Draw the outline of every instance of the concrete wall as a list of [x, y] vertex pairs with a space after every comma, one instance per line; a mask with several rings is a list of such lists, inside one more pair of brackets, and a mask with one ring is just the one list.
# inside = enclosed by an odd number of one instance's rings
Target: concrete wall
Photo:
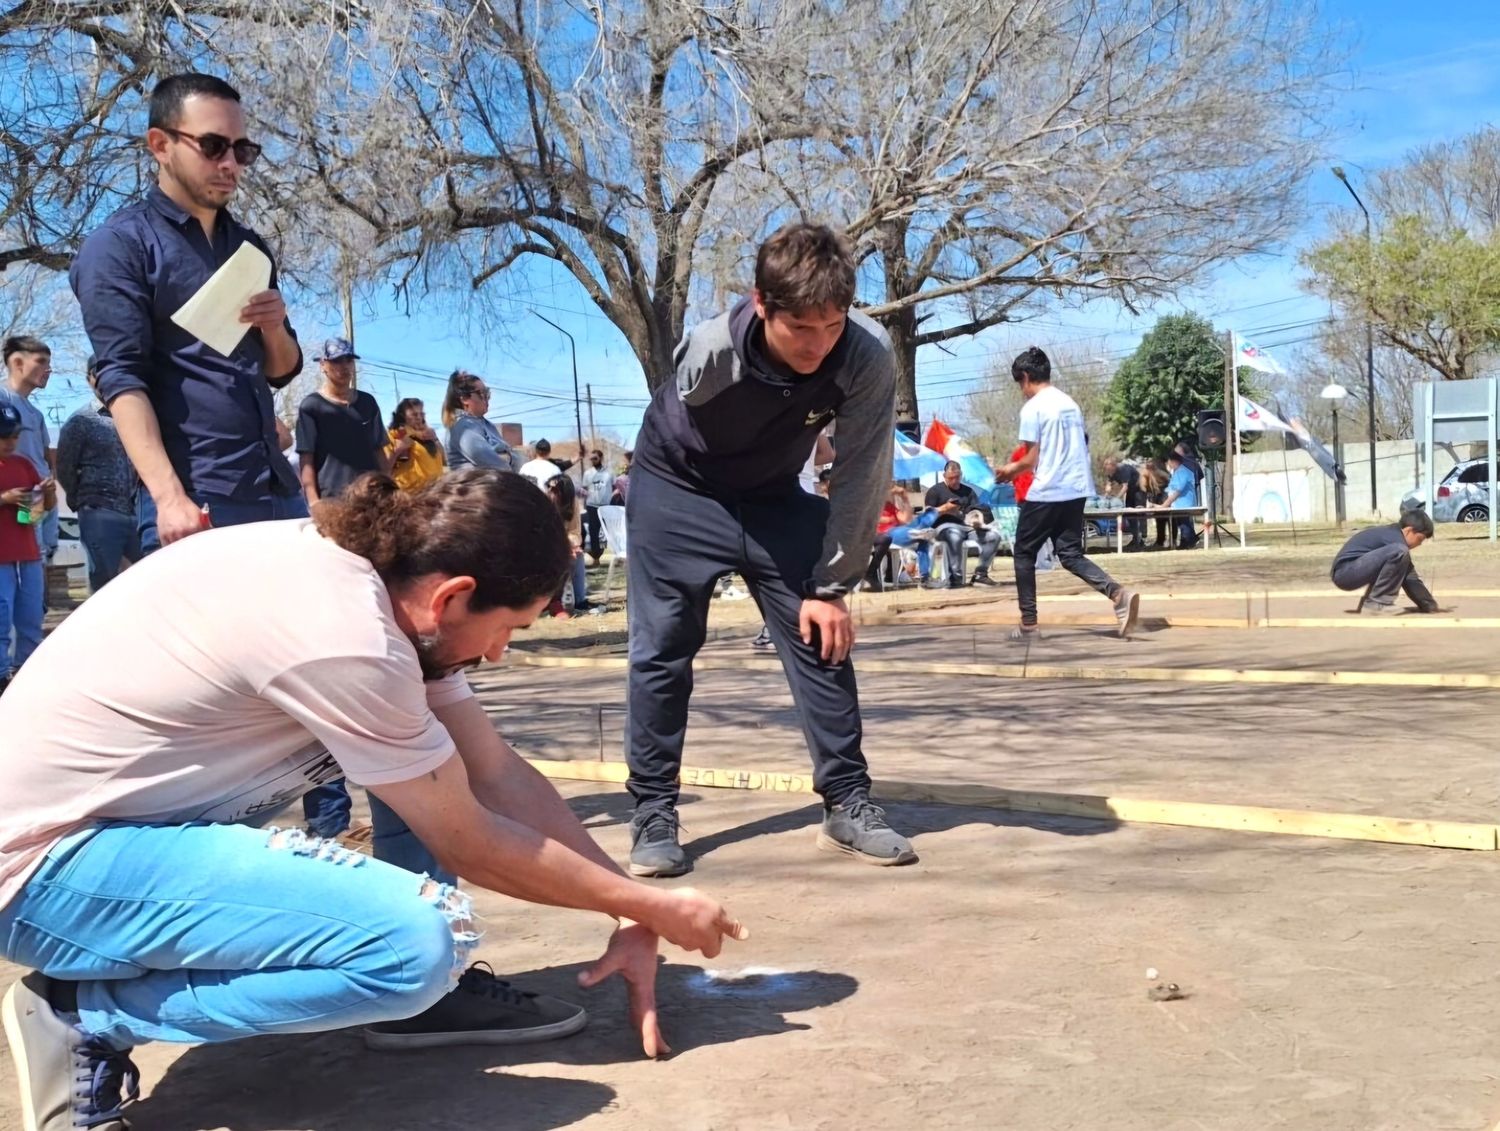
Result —
[[[1241, 455], [1240, 476], [1236, 479], [1234, 515], [1251, 521], [1274, 522], [1333, 523], [1336, 517], [1334, 482], [1302, 450], [1249, 452]], [[1347, 481], [1345, 489], [1347, 519], [1358, 522], [1373, 518], [1396, 519], [1401, 498], [1419, 484], [1420, 473], [1414, 440], [1379, 441], [1376, 446], [1376, 508], [1371, 509], [1368, 443], [1343, 443], [1343, 455]], [[1435, 471], [1440, 479], [1455, 463], [1454, 457], [1441, 447], [1435, 453]], [[1464, 445], [1458, 448], [1459, 457], [1468, 459]]]

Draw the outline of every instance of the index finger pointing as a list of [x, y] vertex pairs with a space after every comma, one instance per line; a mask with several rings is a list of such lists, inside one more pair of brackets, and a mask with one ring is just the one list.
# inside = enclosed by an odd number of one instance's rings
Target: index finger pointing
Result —
[[725, 914], [720, 921], [720, 929], [723, 934], [738, 941], [746, 941], [750, 936], [750, 931], [744, 924]]

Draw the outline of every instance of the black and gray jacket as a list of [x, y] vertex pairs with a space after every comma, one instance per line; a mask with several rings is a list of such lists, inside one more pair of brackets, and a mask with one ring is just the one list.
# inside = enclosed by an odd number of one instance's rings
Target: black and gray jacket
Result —
[[690, 330], [674, 352], [676, 379], [659, 388], [645, 414], [633, 456], [636, 466], [688, 489], [726, 498], [764, 498], [800, 490], [796, 477], [810, 456], [819, 433], [836, 420], [835, 453], [830, 491], [831, 512], [820, 561], [803, 595], [822, 597], [842, 596], [865, 571], [880, 510], [891, 481], [895, 374], [892, 348], [884, 329], [867, 317], [851, 309], [841, 340], [816, 373], [804, 377], [775, 370], [758, 347], [762, 327], [750, 299], [742, 299], [732, 310]]

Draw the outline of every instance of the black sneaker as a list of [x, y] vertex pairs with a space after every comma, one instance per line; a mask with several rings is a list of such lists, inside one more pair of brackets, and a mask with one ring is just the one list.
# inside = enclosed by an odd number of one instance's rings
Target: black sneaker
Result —
[[775, 645], [767, 626], [763, 625], [760, 631], [751, 643], [752, 649], [764, 652], [775, 652]]
[[496, 975], [486, 962], [472, 964], [459, 979], [459, 985], [433, 1006], [412, 1018], [367, 1026], [363, 1035], [368, 1048], [386, 1050], [414, 1049], [460, 1045], [504, 1045], [546, 1041], [570, 1035], [585, 1027], [588, 1015], [582, 1007], [554, 997], [520, 990]]
[[883, 866], [908, 864], [917, 861], [917, 856], [909, 841], [891, 828], [885, 818], [884, 810], [870, 801], [865, 794], [854, 794], [845, 802], [826, 811], [817, 840], [819, 849], [851, 855], [867, 863]]
[[128, 1055], [88, 1035], [53, 1009], [48, 998], [49, 978], [33, 971], [11, 986], [0, 1005], [4, 1030], [15, 1065], [20, 1093], [21, 1127], [26, 1131], [68, 1131], [86, 1127], [101, 1131], [129, 1131], [121, 1109], [139, 1096], [139, 1073]]
[[654, 807], [636, 813], [631, 822], [632, 844], [628, 869], [632, 875], [643, 877], [671, 877], [685, 874], [691, 870], [691, 863], [679, 842], [679, 821], [676, 811], [670, 808]]
[[947, 582], [945, 588], [951, 590], [957, 590], [965, 587], [965, 583], [958, 577], [951, 577]]
[[999, 584], [989, 576], [988, 571], [976, 571], [971, 581], [972, 585], [995, 586]]

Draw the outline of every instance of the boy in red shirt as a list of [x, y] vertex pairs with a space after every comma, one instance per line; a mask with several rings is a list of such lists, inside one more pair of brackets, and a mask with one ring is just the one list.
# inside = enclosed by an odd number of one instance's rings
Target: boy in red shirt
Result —
[[[10, 679], [41, 642], [44, 607], [45, 574], [34, 525], [44, 512], [56, 506], [55, 483], [50, 477], [43, 482], [29, 459], [16, 453], [23, 422], [19, 412], [11, 405], [0, 402], [0, 693], [8, 684]], [[9, 642], [13, 627], [16, 639], [13, 658]], [[42, 505], [36, 505], [39, 487]]]

